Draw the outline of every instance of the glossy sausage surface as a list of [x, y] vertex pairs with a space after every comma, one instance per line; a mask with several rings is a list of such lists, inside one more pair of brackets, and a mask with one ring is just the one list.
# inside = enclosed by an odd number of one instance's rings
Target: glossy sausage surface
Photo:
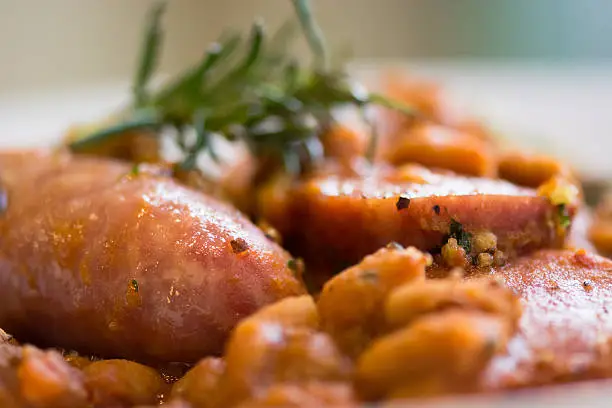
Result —
[[208, 354], [220, 353], [228, 333], [238, 321], [264, 305], [287, 296], [303, 293], [303, 286], [287, 265], [291, 257], [236, 210], [227, 205], [177, 184], [157, 171], [144, 168], [138, 171], [118, 162], [44, 153], [9, 153], [0, 155], [0, 181], [4, 207], [0, 219], [0, 326], [23, 340], [110, 357], [128, 358], [146, 362], [195, 361]]
[[292, 214], [289, 232], [284, 232], [291, 250], [304, 256], [307, 261], [325, 262], [337, 270], [357, 262], [364, 256], [393, 241], [427, 251], [442, 247], [449, 234], [452, 220], [460, 223], [465, 231], [472, 233], [487, 231], [496, 235], [498, 248], [507, 253], [524, 253], [535, 249], [562, 246], [563, 237], [553, 221], [556, 209], [545, 197], [538, 196], [534, 190], [521, 187], [499, 180], [430, 173], [417, 182], [384, 180], [376, 176], [368, 178], [343, 178], [332, 176], [316, 177], [296, 187], [291, 199]]
[[544, 250], [527, 256], [498, 269], [494, 274], [502, 278], [510, 288], [522, 297], [524, 309], [519, 325], [519, 333], [509, 342], [507, 355], [498, 357], [484, 374], [485, 388], [511, 388], [597, 378], [607, 378], [612, 376], [612, 280], [612, 261], [582, 250], [568, 251]]

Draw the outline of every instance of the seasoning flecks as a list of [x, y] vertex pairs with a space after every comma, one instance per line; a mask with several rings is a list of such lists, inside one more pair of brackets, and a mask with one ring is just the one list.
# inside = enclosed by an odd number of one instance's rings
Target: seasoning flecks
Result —
[[138, 307], [142, 305], [142, 300], [139, 291], [140, 291], [139, 282], [135, 279], [131, 279], [128, 284], [128, 287], [126, 293], [126, 301], [129, 306], [134, 307]]
[[440, 215], [441, 211], [441, 209], [439, 205], [434, 205], [432, 208], [433, 212], [437, 215]]
[[242, 238], [231, 239], [230, 243], [233, 253], [238, 254], [244, 253], [244, 252], [248, 251], [249, 247], [248, 243]]
[[293, 258], [287, 261], [287, 267], [291, 270], [293, 274], [296, 278], [300, 278], [303, 275], [304, 271], [304, 263], [302, 259], [301, 258], [293, 259]]
[[136, 279], [132, 279], [130, 282], [130, 286], [133, 291], [133, 292], [138, 293], [139, 291], [139, 285]]
[[472, 234], [471, 234], [464, 230], [463, 225], [459, 222], [452, 218], [451, 217], [450, 223], [449, 234], [449, 238], [453, 238], [457, 240], [458, 245], [464, 249], [466, 254], [469, 254], [471, 251], [471, 244]]

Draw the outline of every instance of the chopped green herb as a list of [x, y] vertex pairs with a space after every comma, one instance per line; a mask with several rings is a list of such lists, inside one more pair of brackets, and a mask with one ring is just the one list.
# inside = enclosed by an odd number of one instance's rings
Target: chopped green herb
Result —
[[135, 163], [132, 167], [130, 171], [130, 175], [132, 176], [136, 176], [139, 175], [140, 171], [140, 165], [137, 163]]
[[457, 240], [458, 245], [462, 247], [465, 251], [468, 255], [471, 251], [471, 240], [472, 236], [469, 232], [465, 231], [462, 224], [455, 220], [456, 219], [451, 218], [450, 223], [450, 227], [449, 238], [453, 238]]
[[397, 203], [396, 201], [396, 207], [398, 211], [409, 208], [410, 203], [410, 199], [406, 197], [401, 196], [398, 199]]
[[569, 228], [571, 224], [571, 220], [568, 212], [567, 207], [565, 204], [561, 204], [557, 206], [558, 217], [558, 221], [560, 226], [565, 229]]
[[[352, 106], [360, 110], [372, 105], [384, 106], [411, 116], [418, 114], [413, 108], [371, 92], [363, 91], [352, 83], [346, 70], [331, 67], [323, 36], [313, 17], [308, 0], [293, 0], [293, 5], [300, 25], [314, 57], [313, 67], [306, 67], [294, 53], [293, 38], [283, 29], [269, 37], [259, 22], [254, 23], [248, 36], [235, 33], [223, 36], [211, 46], [198, 63], [186, 70], [158, 89], [151, 89], [149, 84], [154, 75], [161, 50], [163, 31], [161, 22], [164, 6], [160, 2], [152, 11], [147, 26], [133, 85], [133, 103], [117, 115], [110, 125], [71, 142], [69, 146], [72, 151], [93, 150], [112, 137], [124, 137], [128, 131], [146, 130], [153, 136], [161, 137], [165, 129], [175, 129], [174, 140], [183, 154], [181, 168], [188, 170], [194, 168], [199, 153], [208, 153], [214, 160], [212, 137], [217, 134], [231, 142], [243, 141], [253, 157], [269, 165], [269, 175], [279, 166], [292, 174], [300, 174], [322, 158], [321, 136], [333, 121], [332, 111], [337, 108]], [[189, 129], [196, 134], [195, 142], [188, 144]], [[372, 133], [371, 155], [377, 138]]]
[[139, 285], [136, 279], [132, 279], [130, 283], [131, 288], [134, 292], [138, 293], [139, 291]]
[[300, 258], [296, 258], [298, 259], [291, 259], [287, 261], [287, 267], [291, 270], [295, 277], [301, 277], [304, 271], [304, 264], [302, 259]]

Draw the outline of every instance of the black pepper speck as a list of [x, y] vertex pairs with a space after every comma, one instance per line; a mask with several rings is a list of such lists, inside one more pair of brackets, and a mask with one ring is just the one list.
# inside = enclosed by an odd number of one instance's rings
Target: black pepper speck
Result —
[[397, 203], [396, 201], [396, 206], [398, 211], [408, 208], [410, 204], [410, 200], [409, 198], [400, 196], [398, 199]]

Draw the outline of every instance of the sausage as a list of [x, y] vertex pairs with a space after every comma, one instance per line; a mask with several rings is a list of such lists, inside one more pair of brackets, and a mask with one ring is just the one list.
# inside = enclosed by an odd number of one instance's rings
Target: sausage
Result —
[[[453, 221], [469, 234], [484, 231], [492, 232], [497, 238], [497, 248], [507, 254], [524, 253], [536, 249], [562, 246], [566, 231], [557, 228], [553, 220], [559, 209], [545, 197], [539, 195], [532, 189], [519, 187], [503, 181], [428, 172], [430, 174], [418, 174], [422, 181], [416, 182], [389, 181], [384, 173], [365, 177], [339, 177], [331, 175], [317, 176], [296, 185], [288, 196], [291, 204], [284, 207], [290, 209], [284, 218], [271, 211], [270, 221], [280, 230], [290, 250], [304, 257], [309, 265], [324, 265], [336, 272], [357, 262], [366, 255], [393, 241], [427, 251], [439, 249], [448, 237]], [[285, 220], [292, 220], [291, 226]]]
[[[544, 250], [514, 261], [503, 267], [494, 269], [492, 274], [501, 279], [522, 298], [524, 309], [519, 325], [519, 334], [510, 341], [507, 355], [497, 357], [488, 368], [484, 376], [483, 390], [531, 386], [612, 376], [612, 321], [609, 310], [612, 299], [612, 260], [580, 250]], [[477, 271], [468, 278], [477, 278], [486, 272]]]
[[235, 209], [200, 193], [181, 186], [154, 167], [142, 166], [133, 170], [129, 165], [105, 159], [74, 157], [60, 153], [32, 152], [0, 154], [0, 186], [5, 202], [0, 223], [0, 325], [20, 339], [113, 358], [124, 358], [147, 362], [194, 362], [207, 354], [219, 354], [230, 331], [240, 319], [283, 297], [302, 294], [305, 289], [290, 267], [290, 256]]

